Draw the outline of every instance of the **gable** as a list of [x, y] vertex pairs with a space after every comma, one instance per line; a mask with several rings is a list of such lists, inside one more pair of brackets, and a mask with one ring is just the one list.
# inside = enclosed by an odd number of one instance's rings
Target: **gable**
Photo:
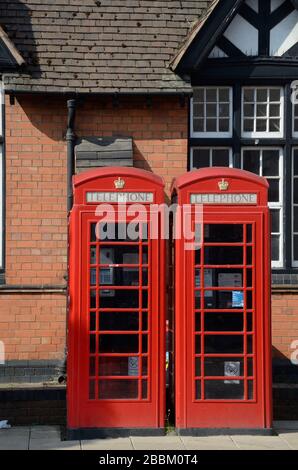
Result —
[[211, 52], [208, 58], [219, 58], [223, 53], [228, 57], [244, 56], [253, 57], [259, 56], [276, 57], [294, 57], [298, 55], [298, 11], [290, 0], [245, 0], [239, 9], [237, 14], [233, 19]]
[[292, 60], [298, 58], [298, 0], [216, 0], [203, 22], [199, 20], [182, 48], [171, 64], [172, 69], [180, 73], [198, 69], [204, 60], [209, 58], [208, 65], [217, 59], [224, 60], [233, 59], [244, 62], [252, 59], [281, 60]]

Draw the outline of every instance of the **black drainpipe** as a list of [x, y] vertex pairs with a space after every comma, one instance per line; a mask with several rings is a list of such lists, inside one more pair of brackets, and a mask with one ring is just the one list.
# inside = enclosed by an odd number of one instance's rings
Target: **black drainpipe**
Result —
[[71, 99], [67, 101], [68, 117], [67, 130], [66, 134], [67, 148], [67, 209], [68, 215], [72, 208], [73, 202], [72, 179], [74, 172], [74, 162], [75, 158], [74, 151], [76, 139], [76, 135], [74, 129], [76, 109], [76, 104], [77, 104], [75, 99]]

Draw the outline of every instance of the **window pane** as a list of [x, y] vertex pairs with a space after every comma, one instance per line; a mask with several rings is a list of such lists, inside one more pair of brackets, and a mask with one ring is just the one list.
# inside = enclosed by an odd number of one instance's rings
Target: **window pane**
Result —
[[133, 334], [129, 335], [125, 334], [117, 335], [112, 334], [106, 335], [99, 335], [99, 353], [135, 353], [139, 352], [139, 338], [138, 334]]
[[243, 354], [243, 335], [205, 335], [205, 353], [210, 354], [239, 354]]
[[217, 115], [217, 105], [215, 104], [207, 104], [206, 107], [206, 117], [208, 118], [212, 117], [216, 117]]
[[275, 261], [279, 261], [280, 257], [279, 251], [280, 253], [280, 236], [273, 235], [272, 238], [271, 242], [272, 248], [272, 260]]
[[215, 119], [206, 119], [206, 132], [216, 132], [217, 130], [217, 120]]
[[294, 237], [294, 260], [297, 260], [298, 262], [298, 237], [296, 234]]
[[220, 88], [214, 87], [202, 87], [194, 89], [193, 102], [193, 131], [199, 133], [214, 133], [218, 132], [227, 134], [230, 130], [230, 114], [231, 110], [230, 89], [229, 87]]
[[298, 149], [294, 149], [293, 155], [294, 161], [294, 166], [293, 164], [294, 170], [294, 175], [298, 176]]
[[138, 380], [125, 380], [121, 379], [119, 380], [115, 379], [113, 380], [103, 380], [99, 381], [98, 387], [99, 399], [134, 399], [138, 398]]
[[204, 132], [204, 120], [202, 119], [194, 119], [193, 128], [194, 126], [194, 131], [197, 132]]
[[243, 169], [257, 174], [259, 175], [260, 173], [260, 151], [258, 150], [244, 150], [243, 153]]
[[205, 380], [205, 399], [244, 399], [244, 381], [235, 381], [229, 380], [231, 381], [217, 380]]
[[202, 148], [198, 149], [193, 149], [193, 168], [198, 168], [196, 169], [207, 167], [211, 166], [210, 165], [210, 149], [205, 149]]
[[217, 90], [216, 88], [212, 89], [213, 88], [207, 88], [206, 91], [206, 101], [209, 102], [217, 102]]
[[263, 176], [279, 176], [279, 150], [263, 150]]
[[275, 179], [270, 179], [269, 182], [269, 202], [279, 202], [280, 198], [279, 184], [279, 180]]
[[258, 87], [260, 88], [250, 89], [244, 88], [242, 94], [243, 98], [243, 133], [250, 133], [269, 134], [276, 133], [281, 134], [281, 117], [283, 112], [281, 100], [281, 88], [274, 89], [264, 88]]
[[298, 206], [297, 206], [295, 207], [294, 208], [294, 232], [298, 233]]
[[213, 149], [212, 154], [212, 166], [229, 166], [229, 149]]
[[298, 178], [296, 178], [295, 177], [293, 186], [294, 196], [294, 204], [298, 204]]
[[272, 233], [279, 233], [280, 231], [280, 210], [273, 210], [272, 208], [271, 213], [271, 217]]
[[257, 102], [265, 102], [265, 103], [267, 102], [267, 98], [268, 90], [266, 89], [257, 89], [257, 93], [256, 96]]

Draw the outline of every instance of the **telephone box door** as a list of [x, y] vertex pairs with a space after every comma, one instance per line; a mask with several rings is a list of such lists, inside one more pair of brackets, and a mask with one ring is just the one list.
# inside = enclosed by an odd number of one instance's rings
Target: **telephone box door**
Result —
[[[71, 306], [69, 327], [68, 404], [68, 429], [109, 428], [144, 429], [163, 428], [164, 408], [164, 307], [163, 303], [164, 255], [163, 246], [159, 238], [152, 237], [149, 215], [150, 204], [138, 205], [137, 221], [126, 209], [113, 203], [110, 212], [105, 206], [102, 212], [106, 211], [104, 223], [95, 213], [96, 205], [75, 205], [72, 215], [71, 228]], [[163, 185], [160, 180], [141, 170], [112, 168], [109, 173], [93, 172], [94, 178], [86, 181], [86, 190], [77, 193], [86, 199], [86, 194], [97, 194], [99, 188], [105, 192], [99, 194], [114, 201], [141, 198], [138, 188], [142, 188], [142, 195], [150, 193], [150, 201], [159, 203], [163, 195]], [[114, 181], [118, 177], [125, 181], [125, 190], [115, 191]]]

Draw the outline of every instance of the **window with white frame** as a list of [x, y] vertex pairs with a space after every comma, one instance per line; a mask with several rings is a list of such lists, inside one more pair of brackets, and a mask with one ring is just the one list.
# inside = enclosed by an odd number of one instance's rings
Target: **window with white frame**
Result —
[[233, 167], [232, 153], [232, 149], [223, 147], [193, 147], [191, 150], [191, 169], [197, 169], [207, 167], [211, 167], [215, 166], [222, 167]]
[[298, 137], [298, 104], [296, 103], [294, 103], [293, 106], [293, 135], [294, 137]]
[[292, 167], [292, 172], [293, 176], [292, 187], [292, 246], [292, 262], [294, 267], [298, 267], [298, 148], [293, 148]]
[[242, 136], [250, 138], [260, 137], [261, 138], [279, 138], [283, 137], [284, 117], [284, 95], [283, 88], [279, 87], [242, 87]]
[[194, 89], [192, 101], [191, 132], [191, 136], [205, 138], [209, 137], [232, 137], [232, 112], [233, 108], [232, 103], [232, 87], [198, 87]]
[[243, 169], [264, 177], [268, 180], [269, 186], [269, 206], [271, 211], [272, 229], [272, 263], [273, 267], [283, 267], [283, 152], [281, 148], [272, 148], [266, 147], [262, 148], [254, 147], [250, 148], [243, 148], [242, 151], [241, 165]]

